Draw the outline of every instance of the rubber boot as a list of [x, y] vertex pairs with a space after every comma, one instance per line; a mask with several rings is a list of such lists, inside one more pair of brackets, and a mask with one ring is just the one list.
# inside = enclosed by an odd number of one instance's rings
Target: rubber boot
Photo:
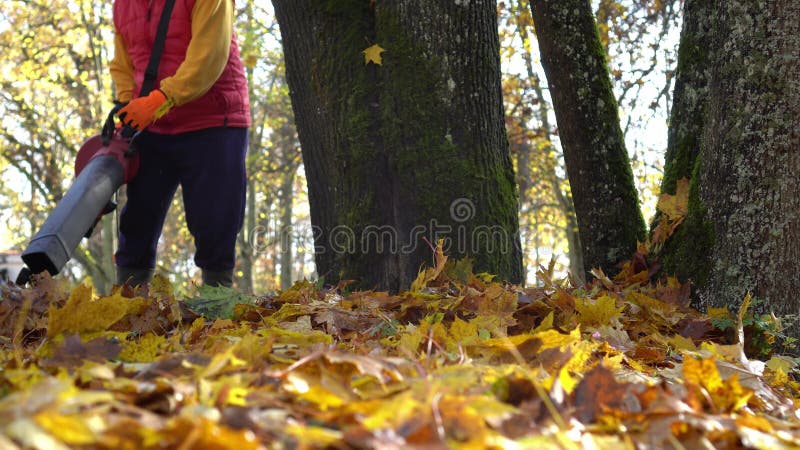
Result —
[[128, 268], [117, 266], [116, 269], [116, 284], [119, 285], [127, 284], [130, 286], [138, 286], [151, 282], [155, 271], [154, 269]]
[[204, 269], [202, 269], [202, 280], [204, 285], [211, 286], [217, 286], [232, 287], [233, 283], [233, 270], [215, 271]]

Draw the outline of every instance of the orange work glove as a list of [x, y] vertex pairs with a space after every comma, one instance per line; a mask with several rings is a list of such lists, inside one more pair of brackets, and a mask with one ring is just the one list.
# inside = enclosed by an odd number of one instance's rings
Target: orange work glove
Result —
[[167, 113], [172, 108], [173, 104], [160, 89], [154, 89], [149, 95], [131, 100], [126, 106], [119, 111], [117, 115], [123, 123], [137, 130], [143, 130]]

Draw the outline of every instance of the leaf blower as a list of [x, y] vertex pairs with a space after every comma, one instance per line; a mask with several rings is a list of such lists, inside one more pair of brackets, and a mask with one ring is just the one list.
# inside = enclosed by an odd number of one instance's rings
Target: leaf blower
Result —
[[89, 237], [102, 216], [115, 210], [117, 205], [112, 199], [115, 192], [123, 185], [131, 181], [136, 175], [139, 165], [139, 158], [134, 146], [134, 141], [139, 132], [127, 126], [115, 127], [114, 117], [122, 105], [118, 105], [110, 113], [103, 127], [101, 134], [91, 137], [81, 146], [75, 161], [75, 180], [71, 186], [26, 248], [21, 257], [26, 266], [17, 277], [16, 284], [23, 285], [29, 281], [32, 274], [36, 274], [46, 271], [53, 275], [59, 274], [83, 237]]

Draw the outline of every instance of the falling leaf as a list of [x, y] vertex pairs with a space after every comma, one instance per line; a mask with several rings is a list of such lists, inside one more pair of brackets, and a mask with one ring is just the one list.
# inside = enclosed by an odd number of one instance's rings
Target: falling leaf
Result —
[[385, 51], [385, 50], [377, 44], [374, 44], [363, 51], [365, 58], [365, 64], [369, 64], [371, 62], [377, 65], [382, 65], [382, 60], [381, 53]]

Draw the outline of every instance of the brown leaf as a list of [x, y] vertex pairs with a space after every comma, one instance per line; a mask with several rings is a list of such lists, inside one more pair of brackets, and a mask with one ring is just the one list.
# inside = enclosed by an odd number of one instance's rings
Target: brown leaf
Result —
[[315, 324], [325, 324], [327, 333], [333, 335], [339, 335], [344, 331], [354, 331], [363, 333], [371, 329], [380, 319], [370, 314], [365, 314], [344, 310], [339, 308], [331, 307], [314, 314], [313, 318]]
[[79, 335], [75, 334], [65, 338], [62, 343], [55, 352], [53, 357], [43, 361], [43, 365], [51, 367], [77, 367], [83, 364], [83, 360], [102, 362], [115, 357], [121, 352], [121, 346], [117, 342], [104, 338], [96, 338], [84, 344]]
[[707, 336], [714, 328], [708, 319], [704, 318], [687, 318], [678, 323], [679, 330], [679, 334], [684, 337], [699, 340]]
[[601, 413], [610, 409], [620, 409], [625, 403], [631, 385], [627, 383], [618, 383], [610, 370], [602, 366], [598, 365], [587, 373], [577, 387], [573, 395], [577, 418], [582, 422], [586, 424], [594, 422]]

